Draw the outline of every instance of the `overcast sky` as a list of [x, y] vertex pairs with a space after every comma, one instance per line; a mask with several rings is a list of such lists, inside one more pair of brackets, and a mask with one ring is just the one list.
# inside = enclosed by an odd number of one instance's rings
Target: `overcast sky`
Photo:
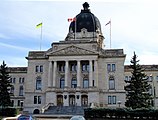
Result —
[[[41, 46], [41, 50], [47, 50], [51, 47], [51, 43], [59, 41], [64, 40], [68, 32], [69, 24], [70, 24], [67, 20], [68, 18], [73, 17], [80, 13], [82, 8], [82, 4], [87, 1], [79, 0], [81, 1], [76, 0], [76, 2], [72, 1], [59, 1], [61, 0], [56, 1], [48, 0], [49, 1], [35, 0], [28, 0], [22, 1], [18, 0], [0, 0], [0, 63], [1, 65], [3, 60], [4, 60], [8, 66], [27, 66], [27, 61], [25, 58], [28, 54], [29, 51], [33, 51], [40, 50], [40, 29], [36, 29], [36, 25], [43, 21], [43, 28]], [[91, 12], [99, 19], [102, 27], [102, 32], [105, 38], [104, 42], [105, 46], [104, 50], [110, 48], [109, 31], [110, 31], [109, 26], [104, 26], [111, 18], [111, 29], [112, 33], [111, 35], [112, 49], [123, 49], [126, 56], [125, 64], [129, 64], [135, 50], [141, 65], [142, 64], [158, 64], [158, 12], [158, 3], [153, 0], [145, 1], [115, 0], [104, 0], [104, 2], [100, 0], [87, 0], [88, 4], [89, 2]]]

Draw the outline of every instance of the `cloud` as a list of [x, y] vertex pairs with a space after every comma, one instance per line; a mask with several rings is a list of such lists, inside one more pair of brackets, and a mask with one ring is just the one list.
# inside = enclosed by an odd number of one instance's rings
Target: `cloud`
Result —
[[8, 44], [2, 43], [0, 41], [0, 46], [4, 47], [8, 49], [14, 49], [24, 51], [29, 51], [29, 49], [27, 48], [22, 47]]

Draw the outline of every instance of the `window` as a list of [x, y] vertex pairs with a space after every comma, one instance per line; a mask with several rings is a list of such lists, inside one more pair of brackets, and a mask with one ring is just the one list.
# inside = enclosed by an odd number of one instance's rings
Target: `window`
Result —
[[34, 96], [34, 104], [41, 104], [41, 96]]
[[64, 72], [65, 70], [65, 65], [63, 64], [59, 64], [59, 70], [60, 72]]
[[87, 71], [88, 73], [89, 69], [89, 64], [90, 63], [86, 62], [82, 64], [82, 71]]
[[11, 86], [11, 91], [10, 92], [13, 96], [14, 94], [14, 86]]
[[115, 81], [113, 76], [110, 76], [109, 79], [109, 88], [110, 90], [114, 90], [115, 88]]
[[108, 96], [108, 104], [116, 104], [116, 96]]
[[89, 80], [86, 78], [84, 78], [83, 81], [83, 88], [88, 88], [89, 86]]
[[23, 86], [20, 86], [19, 91], [19, 96], [23, 96]]
[[128, 76], [125, 76], [125, 81], [128, 81]]
[[10, 78], [10, 82], [15, 84], [16, 78]]
[[34, 104], [37, 104], [37, 96], [34, 96]]
[[38, 104], [41, 104], [41, 96], [38, 96]]
[[37, 65], [36, 68], [36, 72], [43, 72], [43, 65]]
[[76, 88], [77, 86], [77, 82], [76, 78], [72, 78], [71, 84], [71, 88]]
[[11, 100], [11, 105], [13, 108], [14, 104], [14, 100]]
[[70, 71], [74, 72], [77, 71], [77, 64], [73, 63], [75, 64], [71, 64]]
[[156, 80], [158, 81], [158, 76], [156, 76]]
[[20, 106], [20, 101], [22, 100], [18, 100], [18, 102], [17, 106]]
[[19, 83], [24, 83], [24, 78], [19, 77], [21, 78], [19, 78]]
[[92, 84], [94, 88], [95, 85], [95, 81], [93, 79], [93, 83]]
[[61, 78], [60, 81], [60, 88], [64, 88], [65, 86], [65, 82], [64, 78]]
[[111, 70], [111, 64], [108, 64], [107, 67], [108, 72], [112, 71]]
[[42, 88], [42, 82], [41, 77], [37, 77], [36, 80], [36, 90], [41, 90]]
[[114, 64], [107, 64], [107, 70], [108, 72], [112, 72], [116, 71], [116, 65]]
[[115, 71], [116, 69], [115, 64], [112, 64], [112, 71]]

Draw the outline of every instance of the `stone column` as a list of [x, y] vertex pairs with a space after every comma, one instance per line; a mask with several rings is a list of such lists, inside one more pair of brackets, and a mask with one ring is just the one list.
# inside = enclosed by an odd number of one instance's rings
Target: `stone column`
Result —
[[89, 86], [92, 87], [92, 85], [93, 73], [92, 74], [93, 71], [92, 60], [89, 60]]
[[80, 61], [78, 59], [77, 64], [77, 87], [79, 88], [80, 87], [81, 75], [81, 70]]
[[68, 87], [68, 67], [69, 69], [68, 65], [69, 65], [67, 60], [66, 62], [65, 60], [65, 87]]
[[97, 88], [98, 84], [98, 61], [96, 59], [94, 62], [94, 75], [95, 77], [94, 78], [95, 82], [94, 83]]
[[48, 76], [48, 87], [52, 87], [52, 61], [49, 61], [49, 65]]
[[57, 61], [54, 61], [53, 72], [53, 87], [56, 87], [56, 79], [57, 67]]

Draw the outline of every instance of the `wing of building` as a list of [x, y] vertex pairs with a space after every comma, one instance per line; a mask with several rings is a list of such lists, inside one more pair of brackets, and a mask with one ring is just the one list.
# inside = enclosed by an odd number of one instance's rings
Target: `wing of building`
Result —
[[[15, 88], [19, 87], [19, 89], [15, 91], [11, 91], [15, 94], [12, 97], [15, 106], [22, 106], [24, 111], [30, 113], [46, 113], [53, 112], [53, 109], [56, 109], [60, 107], [67, 108], [75, 107], [77, 109], [88, 107], [124, 107], [125, 100], [124, 79], [130, 76], [128, 66], [124, 66], [125, 56], [123, 49], [103, 49], [103, 43], [104, 37], [102, 33], [101, 26], [98, 18], [90, 11], [88, 3], [84, 3], [83, 8], [79, 14], [75, 16], [73, 20], [70, 24], [68, 33], [65, 40], [57, 42], [53, 42], [50, 48], [46, 51], [30, 51], [26, 59], [28, 60], [28, 64], [27, 68], [12, 69], [10, 74]], [[17, 86], [15, 80], [20, 79], [24, 80], [21, 85]], [[19, 100], [19, 104], [15, 104], [18, 102]], [[19, 98], [18, 93], [20, 96]]]

